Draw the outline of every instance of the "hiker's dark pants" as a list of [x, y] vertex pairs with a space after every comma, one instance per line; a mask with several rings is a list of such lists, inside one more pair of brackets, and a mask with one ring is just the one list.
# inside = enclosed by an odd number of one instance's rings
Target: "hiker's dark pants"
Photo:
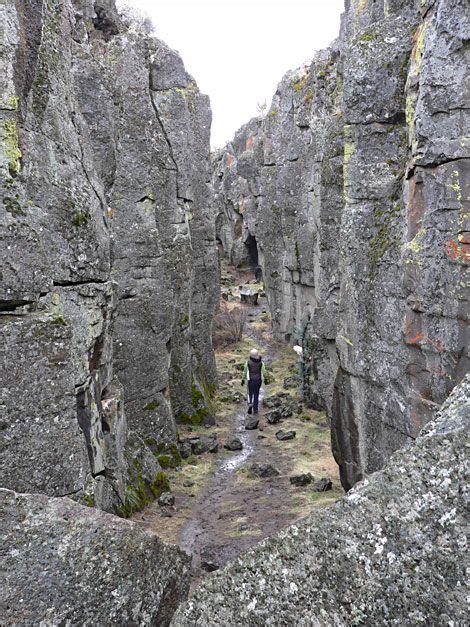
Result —
[[248, 383], [249, 405], [253, 405], [253, 410], [256, 414], [258, 412], [259, 394], [261, 386], [261, 380], [249, 380]]

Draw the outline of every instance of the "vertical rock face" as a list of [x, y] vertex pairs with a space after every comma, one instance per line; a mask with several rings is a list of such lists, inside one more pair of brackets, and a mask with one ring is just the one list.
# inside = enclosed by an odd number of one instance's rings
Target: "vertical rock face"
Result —
[[0, 320], [3, 361], [1, 415], [3, 448], [2, 485], [21, 492], [42, 492], [55, 496], [72, 494], [112, 511], [124, 505], [129, 483], [143, 500], [158, 491], [158, 464], [150, 449], [176, 438], [175, 419], [211, 420], [206, 402], [216, 378], [211, 341], [211, 323], [218, 292], [217, 263], [211, 208], [209, 161], [210, 108], [207, 98], [201, 95], [176, 53], [144, 31], [142, 27], [118, 15], [113, 1], [4, 2], [6, 44], [2, 54], [2, 86], [0, 166], [2, 170]]
[[217, 237], [234, 263], [249, 262], [254, 240], [265, 283], [276, 337], [303, 343], [303, 393], [315, 407], [326, 409], [332, 423], [332, 445], [346, 489], [382, 465], [392, 452], [413, 438], [468, 369], [469, 168], [468, 125], [468, 24], [465, 19], [466, 3], [456, 0], [426, 2], [346, 1], [340, 36], [330, 49], [317, 54], [311, 64], [285, 76], [264, 119], [253, 120], [238, 132], [233, 142], [215, 155], [213, 180], [218, 211]]

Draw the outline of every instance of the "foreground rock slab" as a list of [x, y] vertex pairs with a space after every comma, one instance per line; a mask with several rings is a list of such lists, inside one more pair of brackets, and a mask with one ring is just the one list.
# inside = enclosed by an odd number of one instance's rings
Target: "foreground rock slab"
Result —
[[136, 524], [79, 504], [67, 498], [50, 498], [44, 495], [19, 494], [8, 490], [0, 490], [0, 508], [3, 542], [3, 584], [1, 598], [2, 624], [98, 624], [168, 625], [176, 607], [188, 594], [190, 558], [176, 547], [164, 544], [155, 534], [143, 530]]
[[303, 624], [314, 625], [377, 624], [397, 625], [422, 623], [435, 625], [462, 624], [466, 623], [465, 580], [465, 519], [466, 465], [465, 436], [470, 420], [470, 374], [463, 383], [457, 387], [433, 420], [421, 432], [414, 445], [395, 453], [387, 466], [359, 484], [333, 506], [318, 511], [299, 523], [291, 526], [278, 536], [267, 540], [203, 584], [175, 615], [172, 625], [282, 625]]

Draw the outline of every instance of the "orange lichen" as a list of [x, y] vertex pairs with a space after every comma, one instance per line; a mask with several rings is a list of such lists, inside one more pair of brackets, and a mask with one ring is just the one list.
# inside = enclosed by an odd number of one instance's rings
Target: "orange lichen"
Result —
[[470, 263], [470, 246], [463, 242], [460, 243], [454, 240], [450, 239], [445, 242], [444, 246], [446, 254], [449, 259], [454, 261], [457, 260], [461, 262], [466, 265]]

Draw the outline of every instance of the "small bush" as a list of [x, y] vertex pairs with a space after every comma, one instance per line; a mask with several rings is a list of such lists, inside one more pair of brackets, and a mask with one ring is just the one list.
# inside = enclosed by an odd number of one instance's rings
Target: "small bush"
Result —
[[216, 316], [214, 322], [214, 347], [226, 346], [241, 341], [243, 337], [243, 333], [247, 322], [247, 310], [241, 306], [229, 307], [227, 303], [222, 303], [219, 313]]

